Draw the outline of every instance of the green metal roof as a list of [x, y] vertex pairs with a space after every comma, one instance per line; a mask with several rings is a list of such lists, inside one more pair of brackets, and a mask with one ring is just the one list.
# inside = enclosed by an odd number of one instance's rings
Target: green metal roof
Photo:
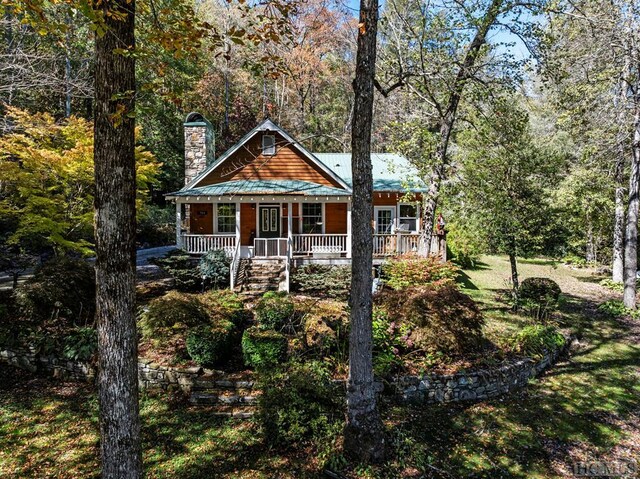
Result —
[[343, 189], [325, 186], [310, 182], [295, 180], [238, 180], [188, 189], [183, 189], [179, 191], [167, 194], [171, 197], [202, 196], [218, 196], [256, 194], [275, 195], [329, 196], [349, 196], [351, 192]]
[[[418, 178], [416, 169], [412, 166], [406, 158], [398, 154], [384, 153], [372, 153], [371, 158], [374, 187], [374, 191], [406, 191], [419, 192], [426, 191], [426, 185]], [[317, 158], [340, 177], [350, 186], [352, 186], [351, 157], [351, 153], [313, 153]]]

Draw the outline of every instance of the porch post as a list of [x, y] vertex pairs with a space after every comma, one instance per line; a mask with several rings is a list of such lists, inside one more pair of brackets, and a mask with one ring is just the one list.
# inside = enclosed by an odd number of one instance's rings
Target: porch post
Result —
[[176, 247], [181, 250], [183, 246], [182, 243], [181, 226], [182, 228], [181, 208], [181, 204], [177, 200], [176, 203]]
[[241, 238], [241, 216], [240, 211], [241, 203], [237, 202], [235, 204], [235, 230], [236, 242], [235, 247], [236, 247], [240, 244]]
[[347, 228], [346, 251], [346, 257], [351, 259], [351, 253], [352, 249], [351, 245], [352, 241], [352, 223], [351, 218], [352, 206], [350, 200], [347, 204]]
[[293, 252], [293, 248], [292, 215], [292, 202], [287, 202], [287, 242], [286, 275], [286, 291], [289, 292], [290, 290], [290, 276], [291, 260]]

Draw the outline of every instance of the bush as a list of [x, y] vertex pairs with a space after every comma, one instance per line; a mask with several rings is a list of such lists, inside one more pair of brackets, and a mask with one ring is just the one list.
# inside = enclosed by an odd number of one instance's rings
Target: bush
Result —
[[386, 289], [375, 297], [376, 302], [399, 326], [411, 328], [407, 338], [416, 346], [428, 352], [439, 352], [447, 354], [462, 354], [480, 350], [484, 343], [482, 331], [484, 320], [480, 311], [474, 301], [468, 296], [460, 291], [452, 284], [442, 286], [432, 285], [420, 287], [413, 287], [400, 291]]
[[273, 367], [283, 362], [286, 358], [288, 344], [285, 336], [273, 330], [264, 330], [257, 327], [252, 327], [244, 331], [241, 341], [244, 360], [245, 364], [258, 370], [262, 370]]
[[22, 313], [34, 320], [43, 321], [60, 317], [77, 322], [93, 321], [95, 310], [95, 274], [93, 266], [82, 260], [65, 257], [57, 257], [44, 264], [36, 270], [33, 277], [15, 291], [16, 303]]
[[462, 268], [470, 269], [475, 268], [482, 253], [485, 246], [480, 239], [482, 235], [469, 229], [460, 228], [453, 223], [449, 223], [447, 230], [447, 247], [450, 252], [452, 261]]
[[546, 352], [550, 352], [561, 347], [565, 344], [566, 339], [555, 327], [539, 325], [531, 325], [525, 327], [513, 337], [511, 341], [513, 351], [519, 354], [534, 357], [542, 357]]
[[458, 274], [458, 268], [450, 262], [440, 262], [440, 260], [434, 257], [424, 258], [413, 257], [403, 258], [399, 258], [386, 261], [382, 266], [382, 276], [386, 283], [392, 288], [397, 290], [414, 286], [423, 286], [431, 284], [438, 286], [443, 285], [454, 284], [456, 278]]
[[211, 287], [215, 288], [222, 287], [228, 287], [230, 283], [230, 261], [225, 251], [221, 249], [216, 250], [211, 250], [201, 257], [198, 268], [203, 279], [204, 277], [205, 287]]
[[342, 302], [330, 300], [323, 300], [321, 301], [307, 301], [299, 306], [303, 319], [303, 323], [304, 341], [307, 348], [322, 356], [336, 351], [340, 357], [345, 356], [348, 349], [349, 321], [349, 315]]
[[526, 278], [520, 285], [518, 292], [518, 298], [524, 307], [529, 310], [530, 314], [537, 319], [543, 319], [547, 317], [549, 312], [553, 310], [557, 307], [561, 291], [557, 283], [548, 278]]
[[402, 362], [400, 354], [402, 350], [411, 349], [412, 343], [409, 339], [410, 329], [405, 325], [401, 327], [396, 323], [391, 321], [385, 311], [375, 307], [373, 313], [372, 333], [373, 339], [373, 361], [374, 371], [377, 376], [385, 377], [389, 375], [401, 366]]
[[562, 258], [562, 262], [568, 265], [572, 265], [572, 266], [580, 268], [585, 267], [587, 266], [587, 262], [585, 258], [578, 256], [574, 254], [568, 254]]
[[64, 345], [62, 353], [64, 358], [76, 361], [87, 361], [93, 358], [97, 351], [97, 332], [94, 328], [84, 327], [72, 331], [64, 340]]
[[343, 398], [331, 379], [331, 374], [321, 362], [308, 362], [301, 364], [290, 364], [286, 369], [262, 376], [259, 381], [262, 392], [258, 404], [257, 420], [261, 427], [263, 435], [270, 443], [281, 446], [303, 445], [313, 441], [321, 447], [325, 444], [330, 443], [333, 436], [341, 431], [343, 419]]
[[266, 292], [257, 303], [254, 309], [255, 316], [259, 326], [263, 329], [281, 330], [285, 326], [290, 323], [293, 318], [295, 310], [294, 304], [290, 297], [284, 292]]
[[[624, 283], [622, 282], [616, 282], [609, 278], [600, 281], [600, 285], [614, 292], [619, 293], [623, 293], [624, 291]], [[637, 288], [640, 283], [640, 281], [636, 281]]]
[[197, 262], [190, 256], [183, 251], [177, 250], [169, 253], [163, 258], [157, 258], [150, 261], [159, 266], [165, 271], [174, 279], [176, 289], [183, 292], [193, 292], [202, 290], [202, 281], [201, 274], [197, 266]]
[[228, 289], [209, 291], [203, 294], [197, 296], [198, 299], [205, 308], [209, 316], [213, 322], [224, 320], [230, 321], [237, 326], [241, 325], [248, 315], [248, 311], [244, 309], [244, 304], [240, 296]]
[[148, 248], [175, 244], [176, 235], [175, 232], [175, 208], [172, 206], [161, 207], [150, 204], [147, 204], [139, 218], [137, 224], [137, 240], [140, 246]]
[[235, 328], [233, 323], [225, 320], [221, 320], [212, 325], [204, 325], [198, 326], [189, 330], [186, 340], [187, 351], [190, 357], [199, 364], [209, 366], [215, 365], [228, 358], [233, 344]]
[[623, 300], [612, 299], [606, 301], [598, 306], [598, 310], [603, 313], [607, 315], [612, 317], [616, 317], [629, 316], [635, 319], [640, 319], [640, 310], [632, 310], [624, 306]]
[[189, 294], [172, 291], [163, 296], [150, 301], [147, 307], [140, 316], [139, 326], [143, 337], [157, 341], [168, 339], [177, 333], [184, 332], [188, 329], [197, 326], [207, 324], [211, 321], [207, 310], [197, 296]]
[[343, 299], [347, 298], [350, 290], [351, 274], [350, 267], [344, 266], [334, 266], [314, 264], [309, 264], [294, 270], [291, 279], [291, 286], [293, 291], [312, 295], [316, 297], [325, 297]]

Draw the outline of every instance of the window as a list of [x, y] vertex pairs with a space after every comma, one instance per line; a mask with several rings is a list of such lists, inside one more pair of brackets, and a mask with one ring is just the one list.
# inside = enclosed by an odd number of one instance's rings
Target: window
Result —
[[236, 207], [235, 203], [221, 203], [217, 205], [217, 229], [218, 233], [235, 233], [236, 227]]
[[322, 203], [302, 203], [302, 233], [322, 233]]
[[403, 231], [418, 231], [418, 210], [417, 205], [413, 204], [399, 204], [399, 229]]
[[376, 210], [376, 233], [381, 234], [386, 234], [392, 232], [394, 216], [392, 208], [381, 208]]
[[267, 155], [271, 156], [276, 154], [275, 135], [263, 135], [262, 140], [262, 151], [263, 155]]

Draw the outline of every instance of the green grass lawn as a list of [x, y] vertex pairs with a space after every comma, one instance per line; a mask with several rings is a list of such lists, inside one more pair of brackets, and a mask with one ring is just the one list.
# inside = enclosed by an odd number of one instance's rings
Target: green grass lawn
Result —
[[[383, 414], [389, 429], [393, 457], [385, 465], [361, 469], [344, 463], [337, 450], [330, 460], [346, 477], [523, 478], [572, 477], [571, 464], [585, 459], [640, 459], [640, 329], [638, 321], [610, 319], [596, 312], [598, 303], [615, 296], [601, 287], [587, 270], [574, 270], [544, 260], [521, 262], [521, 277], [546, 276], [558, 282], [564, 293], [561, 310], [555, 321], [578, 334], [579, 344], [570, 357], [515, 394], [482, 403], [414, 408], [383, 405]], [[160, 395], [145, 395], [141, 400], [145, 466], [148, 478], [287, 478], [320, 477], [324, 459], [311, 447], [285, 451], [272, 449], [253, 423], [216, 418], [206, 409], [190, 407], [178, 399]], [[60, 384], [0, 366], [0, 478], [97, 478], [99, 470], [96, 397], [90, 386], [68, 383]], [[463, 289], [480, 303], [487, 318], [486, 333], [492, 339], [519, 328], [527, 319], [512, 313], [499, 296], [510, 273], [507, 258], [486, 256], [478, 269], [464, 272]]]

